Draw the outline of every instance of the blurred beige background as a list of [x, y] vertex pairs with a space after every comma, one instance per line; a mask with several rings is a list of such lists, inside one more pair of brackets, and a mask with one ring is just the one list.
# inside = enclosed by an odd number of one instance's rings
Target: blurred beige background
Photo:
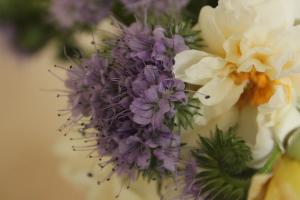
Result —
[[38, 54], [29, 58], [14, 56], [6, 47], [4, 41], [0, 39], [0, 134], [0, 200], [80, 200], [84, 199], [83, 191], [63, 179], [59, 171], [59, 167], [61, 160], [54, 154], [53, 145], [62, 137], [56, 130], [63, 121], [58, 118], [56, 114], [57, 109], [62, 108], [63, 104], [62, 100], [57, 100], [54, 93], [41, 91], [41, 89], [48, 89], [61, 88], [63, 84], [50, 75], [47, 70], [59, 62], [55, 59], [55, 52], [51, 45]]

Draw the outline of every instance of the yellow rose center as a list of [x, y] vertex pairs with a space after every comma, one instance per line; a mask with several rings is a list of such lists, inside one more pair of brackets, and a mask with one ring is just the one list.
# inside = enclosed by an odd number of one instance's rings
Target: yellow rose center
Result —
[[273, 95], [275, 91], [274, 86], [277, 82], [270, 79], [267, 74], [260, 72], [256, 72], [256, 70], [252, 70], [251, 72], [240, 72], [242, 73], [232, 72], [229, 76], [234, 80], [235, 84], [239, 85], [245, 82], [245, 81], [249, 81], [237, 104], [239, 108], [240, 108], [248, 104], [252, 105], [253, 106], [259, 106], [259, 105], [267, 103]]

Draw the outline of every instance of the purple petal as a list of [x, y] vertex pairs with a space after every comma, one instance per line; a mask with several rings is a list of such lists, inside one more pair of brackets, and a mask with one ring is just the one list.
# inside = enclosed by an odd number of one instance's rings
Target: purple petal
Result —
[[152, 102], [157, 102], [159, 99], [158, 91], [158, 87], [156, 86], [152, 86], [147, 90], [145, 92], [145, 99], [146, 97], [147, 101]]
[[138, 115], [134, 115], [133, 120], [135, 122], [138, 124], [142, 125], [146, 125], [150, 124], [152, 120], [151, 121], [151, 117], [150, 119], [142, 117]]

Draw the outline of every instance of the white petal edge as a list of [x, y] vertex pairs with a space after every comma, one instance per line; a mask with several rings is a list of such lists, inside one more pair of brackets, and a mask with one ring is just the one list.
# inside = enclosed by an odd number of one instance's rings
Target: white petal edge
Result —
[[175, 56], [175, 64], [173, 67], [173, 71], [175, 75], [175, 79], [176, 78], [185, 82], [190, 83], [188, 78], [184, 72], [194, 64], [198, 63], [199, 61], [205, 57], [209, 56], [210, 55], [206, 53], [201, 51], [193, 50], [187, 50], [180, 53]]
[[201, 85], [205, 84], [206, 82], [215, 76], [216, 76], [217, 72], [224, 67], [225, 67], [226, 62], [222, 59], [217, 57], [205, 57], [197, 63], [186, 69], [185, 73], [187, 78], [188, 78], [189, 82], [194, 84]]
[[199, 25], [200, 29], [202, 32], [202, 36], [208, 47], [208, 51], [211, 53], [224, 57], [225, 53], [224, 48], [223, 50], [223, 45], [225, 41], [225, 37], [221, 30], [220, 29], [215, 19], [214, 9], [212, 7], [206, 6], [202, 8], [199, 18]]

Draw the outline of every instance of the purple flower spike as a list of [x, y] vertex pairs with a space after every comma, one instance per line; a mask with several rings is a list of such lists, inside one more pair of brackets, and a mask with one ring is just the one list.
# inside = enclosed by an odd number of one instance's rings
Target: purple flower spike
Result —
[[[166, 37], [162, 28], [152, 29], [139, 23], [135, 23], [129, 27], [123, 27], [121, 37], [111, 41], [113, 44], [110, 57], [95, 55], [89, 59], [82, 61], [80, 67], [71, 69], [66, 84], [70, 90], [70, 101], [72, 108], [72, 113], [83, 115], [91, 119], [86, 127], [94, 129], [97, 133], [97, 146], [100, 156], [111, 156], [110, 162], [115, 166], [115, 172], [122, 175], [126, 175], [133, 179], [141, 172], [153, 172], [162, 176], [167, 174], [176, 172], [180, 149], [180, 140], [178, 135], [171, 130], [167, 122], [173, 121], [175, 103], [185, 103], [184, 82], [175, 79], [172, 70], [174, 55], [187, 48], [180, 40], [184, 40], [180, 36]], [[176, 44], [181, 44], [180, 48], [175, 48]], [[84, 105], [77, 102], [84, 102]]]

